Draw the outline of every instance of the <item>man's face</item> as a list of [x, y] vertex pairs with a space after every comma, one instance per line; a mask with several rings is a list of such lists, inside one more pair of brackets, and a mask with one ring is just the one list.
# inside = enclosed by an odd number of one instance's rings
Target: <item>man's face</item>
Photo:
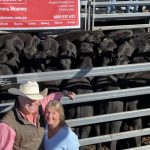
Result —
[[32, 114], [38, 111], [38, 107], [40, 103], [40, 101], [38, 100], [32, 100], [26, 97], [19, 96], [18, 98], [19, 102], [21, 108], [20, 108], [22, 112], [23, 110], [23, 113], [30, 114]]

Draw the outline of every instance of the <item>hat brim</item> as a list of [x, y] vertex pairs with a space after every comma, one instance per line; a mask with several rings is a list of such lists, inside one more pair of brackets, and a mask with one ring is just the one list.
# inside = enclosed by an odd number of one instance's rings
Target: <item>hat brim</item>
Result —
[[[42, 93], [36, 94], [29, 94], [31, 95], [27, 94], [26, 94], [20, 91], [19, 89], [15, 88], [10, 88], [9, 90], [8, 88], [8, 93], [15, 95], [26, 97], [32, 100], [42, 100], [47, 94], [46, 92], [46, 95], [42, 95]], [[42, 92], [43, 92], [43, 91], [42, 90]], [[45, 93], [44, 92], [44, 94], [45, 94]]]

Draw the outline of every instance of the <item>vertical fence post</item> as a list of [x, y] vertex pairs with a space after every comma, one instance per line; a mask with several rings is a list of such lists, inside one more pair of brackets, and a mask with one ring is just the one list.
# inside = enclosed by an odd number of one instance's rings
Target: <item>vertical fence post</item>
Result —
[[[93, 0], [88, 0], [88, 30], [91, 30], [91, 11], [93, 3]], [[94, 8], [93, 11], [95, 11]]]

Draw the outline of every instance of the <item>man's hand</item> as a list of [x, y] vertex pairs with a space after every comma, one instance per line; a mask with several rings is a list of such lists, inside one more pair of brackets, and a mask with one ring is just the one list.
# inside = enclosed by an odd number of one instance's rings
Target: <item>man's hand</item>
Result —
[[68, 97], [72, 100], [74, 100], [75, 99], [75, 95], [77, 94], [73, 93], [75, 92], [69, 91], [64, 90], [63, 92], [65, 97], [66, 95]]

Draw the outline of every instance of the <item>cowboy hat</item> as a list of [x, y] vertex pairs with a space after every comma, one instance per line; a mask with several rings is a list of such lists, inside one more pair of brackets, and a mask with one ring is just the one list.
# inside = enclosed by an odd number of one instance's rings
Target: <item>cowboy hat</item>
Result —
[[41, 92], [39, 90], [39, 86], [37, 82], [35, 81], [28, 81], [27, 83], [23, 84], [20, 85], [19, 89], [15, 88], [12, 88], [8, 89], [8, 92], [11, 94], [21, 96], [26, 97], [32, 100], [41, 100], [46, 96], [48, 91], [47, 88], [45, 89]]

